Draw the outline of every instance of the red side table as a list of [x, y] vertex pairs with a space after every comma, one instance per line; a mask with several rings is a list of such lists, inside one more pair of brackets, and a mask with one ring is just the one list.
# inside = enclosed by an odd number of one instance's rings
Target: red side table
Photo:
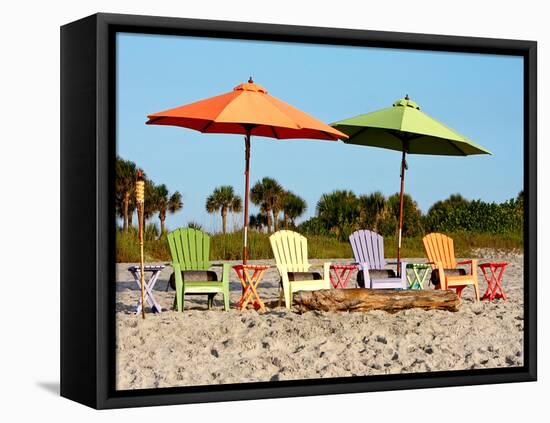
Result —
[[271, 266], [267, 265], [244, 265], [242, 264], [233, 266], [234, 269], [242, 285], [243, 289], [241, 298], [238, 304], [239, 310], [244, 310], [249, 302], [253, 303], [254, 308], [265, 312], [266, 308], [257, 291], [257, 288], [262, 279], [265, 272]]
[[507, 299], [506, 295], [501, 285], [502, 279], [504, 273], [505, 267], [510, 263], [504, 262], [487, 262], [479, 265], [483, 273], [485, 279], [488, 285], [487, 289], [483, 295], [482, 300], [487, 300], [491, 301], [496, 298]]
[[330, 279], [331, 283], [334, 288], [346, 288], [349, 280], [353, 271], [357, 269], [357, 265], [353, 264], [330, 264]]

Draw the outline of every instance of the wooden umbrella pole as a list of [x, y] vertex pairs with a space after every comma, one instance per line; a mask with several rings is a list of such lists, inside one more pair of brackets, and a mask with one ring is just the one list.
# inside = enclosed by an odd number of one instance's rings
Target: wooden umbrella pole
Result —
[[143, 203], [141, 203], [141, 207], [138, 208], [138, 212], [141, 208], [139, 219], [139, 223], [140, 229], [139, 227], [140, 249], [140, 274], [141, 296], [141, 306], [142, 318], [145, 319], [145, 315], [144, 292], [144, 286], [145, 282], [144, 277], [144, 249], [143, 232], [144, 216]]
[[247, 263], [247, 243], [248, 233], [249, 213], [248, 209], [249, 199], [249, 173], [250, 151], [250, 131], [247, 132], [245, 139], [245, 195], [244, 214], [244, 218], [243, 251], [243, 264], [246, 265]]
[[401, 168], [401, 172], [400, 203], [399, 219], [398, 236], [397, 261], [397, 273], [399, 277], [400, 275], [401, 250], [402, 236], [403, 220], [404, 198], [404, 181], [406, 166], [406, 152], [404, 148], [402, 154]]

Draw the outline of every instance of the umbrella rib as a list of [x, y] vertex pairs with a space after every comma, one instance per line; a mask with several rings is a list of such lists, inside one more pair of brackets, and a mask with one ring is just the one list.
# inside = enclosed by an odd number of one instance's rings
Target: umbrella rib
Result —
[[327, 140], [337, 141], [338, 139], [338, 138], [323, 130], [321, 130], [321, 133], [325, 134], [327, 136]]
[[157, 116], [155, 117], [151, 117], [147, 123], [148, 124], [152, 124], [163, 118], [162, 116]]
[[350, 141], [354, 138], [358, 136], [364, 132], [371, 128], [367, 126], [364, 126], [357, 132], [348, 138], [348, 141]]
[[271, 129], [275, 138], [278, 139], [280, 139], [280, 137], [278, 136], [274, 126], [270, 126]]
[[210, 122], [209, 120], [203, 128], [202, 128], [200, 132], [204, 132], [203, 133], [207, 131], [214, 122], [214, 120], [210, 120]]
[[450, 140], [447, 140], [447, 142], [451, 145], [457, 150], [459, 151], [461, 155], [466, 156], [468, 155], [460, 148], [460, 147]]
[[[410, 148], [410, 141], [421, 138], [426, 135], [422, 134], [406, 133], [410, 136], [406, 136], [404, 132], [405, 137], [404, 135], [402, 138], [398, 136], [399, 132], [396, 131], [393, 135], [399, 138], [402, 142], [406, 142], [409, 143], [409, 150]], [[460, 147], [450, 140], [446, 139], [444, 140], [460, 153], [461, 156], [467, 156], [467, 155]]]

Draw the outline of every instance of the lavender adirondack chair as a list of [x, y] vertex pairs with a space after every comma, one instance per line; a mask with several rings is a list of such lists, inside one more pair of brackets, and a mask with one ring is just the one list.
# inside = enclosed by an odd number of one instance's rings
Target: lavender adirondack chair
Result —
[[357, 277], [358, 286], [365, 288], [378, 289], [407, 289], [406, 272], [406, 263], [402, 261], [400, 264], [401, 270], [399, 277], [394, 270], [384, 268], [388, 264], [398, 264], [395, 262], [386, 263], [384, 256], [384, 244], [383, 237], [377, 233], [369, 230], [357, 230], [348, 237], [351, 244], [355, 260], [357, 263], [359, 271]]

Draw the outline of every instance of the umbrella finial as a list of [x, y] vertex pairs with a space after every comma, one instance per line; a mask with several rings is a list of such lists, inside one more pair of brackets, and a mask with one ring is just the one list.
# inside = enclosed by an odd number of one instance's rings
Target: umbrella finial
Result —
[[250, 76], [248, 82], [249, 83], [254, 83], [252, 76]]
[[409, 95], [408, 97], [408, 93], [407, 95], [406, 93], [405, 100], [410, 100]]

